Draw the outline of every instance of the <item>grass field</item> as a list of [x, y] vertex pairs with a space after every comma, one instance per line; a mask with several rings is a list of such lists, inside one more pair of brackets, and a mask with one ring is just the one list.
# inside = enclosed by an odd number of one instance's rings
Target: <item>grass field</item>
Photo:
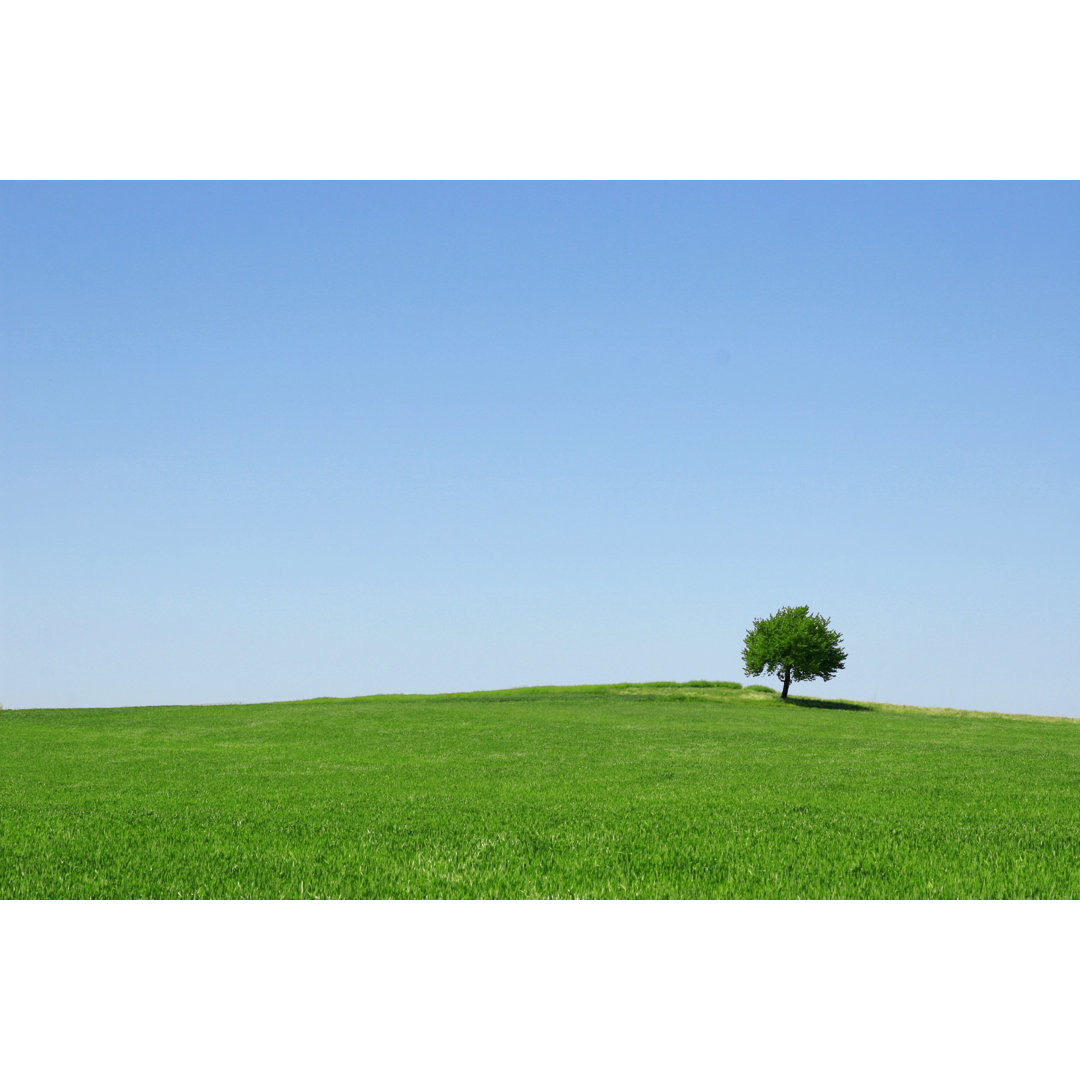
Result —
[[795, 698], [785, 704], [772, 692], [716, 683], [591, 686], [547, 687], [470, 694], [324, 699], [276, 704], [0, 712], [0, 898], [1080, 898], [1080, 722]]

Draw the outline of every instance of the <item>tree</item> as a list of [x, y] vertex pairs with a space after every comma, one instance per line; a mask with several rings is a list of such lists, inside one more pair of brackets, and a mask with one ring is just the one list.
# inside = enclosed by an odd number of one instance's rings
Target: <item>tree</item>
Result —
[[764, 669], [770, 675], [776, 674], [783, 682], [782, 697], [786, 699], [791, 683], [821, 678], [826, 682], [843, 668], [847, 656], [840, 646], [842, 635], [829, 627], [829, 620], [818, 614], [810, 614], [807, 606], [782, 608], [770, 617], [755, 620], [752, 628], [746, 635], [742, 654], [745, 674], [753, 676], [760, 675]]

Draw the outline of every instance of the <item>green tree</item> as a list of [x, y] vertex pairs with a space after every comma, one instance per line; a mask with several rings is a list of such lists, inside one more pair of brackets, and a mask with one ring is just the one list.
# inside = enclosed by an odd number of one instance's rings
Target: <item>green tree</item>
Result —
[[786, 699], [791, 683], [820, 678], [827, 681], [843, 668], [847, 655], [840, 646], [842, 635], [829, 627], [829, 620], [818, 614], [810, 614], [807, 606], [782, 608], [770, 617], [756, 620], [746, 635], [742, 655], [745, 673], [757, 677], [764, 671], [771, 675], [776, 674], [783, 683], [782, 697]]

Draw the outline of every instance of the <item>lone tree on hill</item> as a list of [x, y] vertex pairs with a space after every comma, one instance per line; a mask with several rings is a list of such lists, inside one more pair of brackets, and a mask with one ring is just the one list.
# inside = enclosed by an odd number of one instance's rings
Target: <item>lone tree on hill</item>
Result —
[[745, 674], [758, 677], [764, 669], [769, 675], [776, 674], [783, 682], [782, 698], [787, 698], [791, 683], [821, 678], [826, 682], [843, 668], [847, 656], [840, 646], [842, 639], [840, 632], [829, 629], [829, 620], [817, 614], [810, 614], [807, 606], [782, 608], [770, 617], [755, 620], [752, 628], [746, 635], [742, 654]]

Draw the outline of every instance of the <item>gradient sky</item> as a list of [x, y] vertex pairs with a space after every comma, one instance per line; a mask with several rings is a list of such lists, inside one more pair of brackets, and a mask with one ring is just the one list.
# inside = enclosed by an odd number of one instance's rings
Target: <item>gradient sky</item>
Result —
[[1047, 183], [9, 183], [2, 185], [0, 699], [7, 708], [223, 702], [638, 680], [739, 679], [742, 638], [753, 620], [787, 604], [810, 604], [843, 633], [850, 661], [835, 679], [794, 688], [815, 696], [1078, 716], [1080, 474], [1080, 185]]

